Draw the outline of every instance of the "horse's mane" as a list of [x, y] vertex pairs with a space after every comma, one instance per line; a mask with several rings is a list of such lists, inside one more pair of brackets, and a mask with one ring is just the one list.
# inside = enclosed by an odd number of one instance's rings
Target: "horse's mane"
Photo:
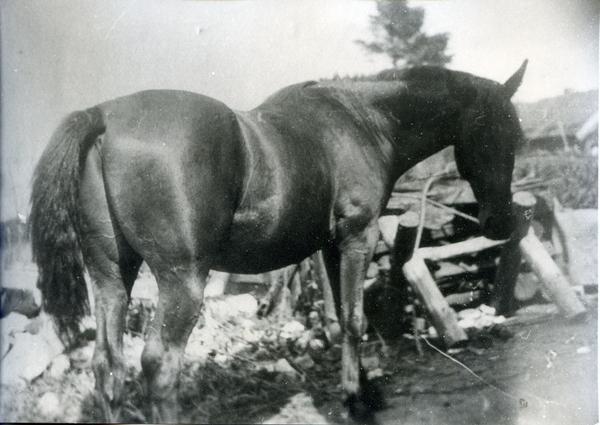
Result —
[[428, 92], [433, 97], [445, 92], [451, 92], [456, 95], [469, 97], [472, 99], [476, 97], [483, 103], [499, 97], [501, 84], [491, 80], [460, 71], [450, 70], [445, 68], [432, 66], [417, 66], [401, 69], [395, 68], [384, 70], [376, 74], [340, 78], [326, 79], [321, 80], [319, 84], [335, 87], [348, 88], [366, 86], [370, 85], [375, 86], [379, 84], [394, 82], [404, 83], [413, 92], [418, 89], [421, 94], [426, 96]]
[[364, 75], [344, 78], [343, 80], [360, 82], [365, 81], [375, 82], [382, 81], [402, 81], [408, 84], [422, 83], [447, 82], [451, 82], [461, 85], [467, 85], [485, 90], [497, 88], [500, 84], [494, 81], [465, 72], [434, 66], [416, 66], [407, 68], [391, 68], [372, 75]]
[[321, 89], [320, 92], [322, 97], [331, 104], [338, 105], [351, 115], [355, 124], [366, 130], [375, 137], [382, 146], [386, 144], [383, 140], [389, 140], [392, 136], [381, 132], [383, 132], [387, 127], [384, 122], [385, 118], [374, 108], [370, 104], [367, 100], [367, 95], [362, 90], [357, 90], [350, 86], [344, 86], [328, 85], [321, 82], [313, 85], [317, 90]]
[[492, 120], [503, 117], [500, 106], [504, 101], [502, 85], [494, 81], [463, 72], [430, 66], [418, 66], [409, 68], [384, 70], [375, 75], [327, 79], [305, 82], [287, 87], [277, 92], [266, 100], [264, 104], [278, 104], [283, 101], [287, 104], [298, 104], [309, 98], [321, 100], [337, 106], [352, 115], [354, 122], [374, 134], [381, 135], [381, 129], [388, 127], [383, 122], [386, 118], [373, 106], [379, 98], [383, 99], [391, 93], [403, 93], [411, 97], [410, 106], [413, 113], [424, 113], [433, 122], [441, 115], [451, 114], [457, 108], [469, 107], [475, 103], [486, 108], [486, 117]]
[[[314, 86], [324, 88], [323, 93], [330, 101], [338, 103], [354, 116], [354, 121], [367, 128], [384, 128], [380, 124], [383, 117], [373, 106], [381, 102], [389, 102], [390, 96], [405, 95], [411, 99], [406, 104], [415, 107], [419, 104], [425, 109], [437, 116], [445, 114], [449, 112], [448, 108], [438, 106], [448, 104], [457, 85], [470, 87], [474, 84], [468, 77], [478, 78], [467, 74], [432, 66], [400, 69], [389, 69], [374, 75], [342, 78], [327, 79], [304, 86], [308, 88]], [[462, 81], [456, 81], [457, 75]], [[433, 121], [434, 117], [428, 116]]]
[[308, 81], [283, 88], [266, 99], [264, 103], [257, 108], [258, 110], [267, 105], [288, 104], [298, 104], [308, 99], [316, 99], [336, 106], [352, 115], [354, 123], [374, 133], [378, 133], [384, 126], [380, 124], [383, 117], [365, 101], [364, 94], [345, 84], [328, 84], [321, 81]]

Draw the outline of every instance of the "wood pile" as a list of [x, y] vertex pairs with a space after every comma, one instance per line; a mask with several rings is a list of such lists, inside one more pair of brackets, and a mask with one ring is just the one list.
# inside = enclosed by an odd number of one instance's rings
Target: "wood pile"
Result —
[[[554, 248], [547, 228], [547, 217], [537, 220], [536, 211], [537, 198], [529, 192], [516, 192], [513, 201], [513, 233], [508, 241], [493, 241], [479, 235], [476, 220], [477, 207], [468, 184], [459, 180], [449, 179], [437, 185], [426, 201], [426, 212], [424, 220], [421, 212], [422, 198], [416, 193], [394, 192], [384, 216], [379, 219], [381, 238], [367, 273], [365, 284], [365, 310], [373, 331], [381, 335], [389, 336], [419, 325], [415, 318], [422, 317], [427, 320], [447, 347], [459, 345], [468, 339], [465, 330], [460, 324], [457, 313], [464, 309], [488, 304], [496, 315], [506, 315], [531, 302], [554, 302], [564, 317], [572, 319], [579, 318], [586, 313], [585, 305], [577, 296], [566, 273], [554, 262], [552, 255], [561, 250]], [[263, 316], [274, 310], [289, 310], [288, 316], [307, 317], [312, 312], [317, 312], [328, 326], [336, 323], [335, 312], [322, 261], [317, 253], [299, 265], [271, 273], [275, 277], [267, 294], [260, 303]], [[319, 303], [298, 306], [306, 288], [313, 292], [309, 298]], [[525, 270], [529, 280], [527, 290], [519, 289], [523, 284], [521, 276]], [[285, 307], [276, 307], [279, 298], [285, 300]], [[547, 216], [546, 206], [542, 204], [542, 213]], [[402, 189], [407, 190], [412, 183], [405, 183]], [[418, 238], [421, 247], [414, 248]], [[542, 242], [536, 233], [545, 236]], [[281, 296], [282, 291], [290, 295]], [[528, 297], [522, 294], [529, 291]]]

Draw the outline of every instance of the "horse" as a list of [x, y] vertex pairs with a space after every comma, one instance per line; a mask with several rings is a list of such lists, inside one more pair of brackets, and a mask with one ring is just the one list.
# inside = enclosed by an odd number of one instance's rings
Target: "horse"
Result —
[[277, 92], [252, 111], [238, 112], [211, 98], [186, 91], [149, 90], [118, 98], [70, 114], [56, 129], [35, 170], [33, 179], [30, 217], [33, 254], [39, 270], [38, 285], [43, 295], [43, 309], [54, 318], [61, 339], [72, 342], [80, 328], [80, 321], [89, 311], [84, 269], [90, 273], [95, 301], [96, 343], [92, 361], [97, 396], [107, 421], [118, 420], [124, 396], [125, 360], [123, 356], [123, 337], [127, 306], [140, 265], [145, 261], [158, 281], [159, 297], [155, 317], [149, 327], [141, 361], [154, 422], [176, 422], [178, 413], [176, 384], [187, 340], [200, 315], [207, 275], [210, 269], [235, 273], [261, 273], [301, 261], [319, 249], [323, 252], [340, 322], [342, 351], [341, 384], [350, 415], [358, 421], [371, 421], [378, 406], [360, 363], [359, 348], [364, 328], [362, 284], [378, 239], [377, 219], [391, 194], [395, 181], [413, 165], [452, 144], [459, 173], [470, 183], [478, 203], [481, 232], [489, 238], [504, 239], [510, 235], [511, 178], [516, 143], [522, 135], [516, 111], [510, 100], [522, 82], [527, 61], [503, 84], [462, 72], [432, 67], [418, 67], [381, 74], [377, 79], [349, 82], [335, 80], [295, 84]]

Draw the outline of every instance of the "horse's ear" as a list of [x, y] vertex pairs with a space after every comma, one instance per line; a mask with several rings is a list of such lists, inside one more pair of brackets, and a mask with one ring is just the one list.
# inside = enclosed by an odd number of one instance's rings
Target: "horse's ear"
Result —
[[521, 66], [504, 84], [505, 89], [508, 96], [510, 99], [514, 95], [521, 84], [523, 79], [524, 74], [527, 66], [528, 60], [526, 59]]

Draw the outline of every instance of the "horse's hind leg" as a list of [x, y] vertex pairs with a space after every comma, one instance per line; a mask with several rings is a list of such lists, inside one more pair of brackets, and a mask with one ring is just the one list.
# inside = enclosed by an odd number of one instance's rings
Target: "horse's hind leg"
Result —
[[208, 272], [208, 268], [196, 265], [182, 265], [176, 266], [169, 262], [165, 262], [161, 264], [149, 264], [157, 279], [159, 290], [159, 300], [157, 310], [153, 321], [148, 328], [147, 341], [142, 356], [142, 367], [147, 380], [149, 396], [153, 411], [152, 422], [163, 423], [174, 423], [178, 421], [178, 413], [177, 392], [176, 384], [182, 364], [182, 358], [188, 338], [200, 315], [203, 303], [203, 293]]
[[126, 368], [123, 352], [123, 338], [128, 302], [132, 287], [143, 259], [126, 242], [109, 210], [104, 190], [98, 158], [93, 152], [88, 158], [83, 176], [80, 196], [83, 216], [83, 247], [86, 264], [92, 280], [95, 301], [96, 331], [96, 343], [92, 362], [96, 383], [97, 394], [105, 420], [112, 422], [120, 422], [119, 412], [122, 407], [124, 383]]
[[126, 374], [126, 364], [123, 352], [123, 336], [130, 293], [141, 262], [141, 257], [133, 257], [124, 262], [114, 261], [106, 257], [96, 256], [93, 265], [88, 268], [93, 281], [93, 288], [95, 300], [96, 332], [96, 343], [92, 362], [98, 395], [105, 420], [112, 422], [121, 422], [120, 411], [123, 406], [123, 391]]

